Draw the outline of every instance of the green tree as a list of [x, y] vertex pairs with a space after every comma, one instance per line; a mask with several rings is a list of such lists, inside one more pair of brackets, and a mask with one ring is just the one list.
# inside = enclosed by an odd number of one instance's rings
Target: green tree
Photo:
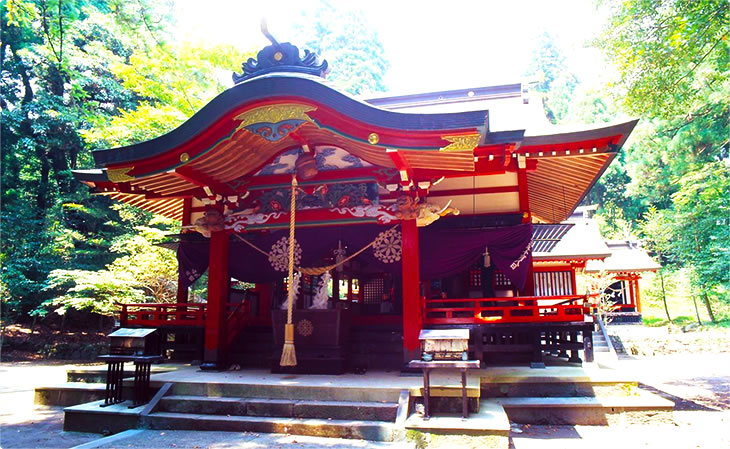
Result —
[[730, 80], [730, 46], [728, 40], [730, 29], [730, 4], [725, 0], [702, 0], [688, 1], [666, 0], [629, 0], [608, 2], [611, 12], [604, 36], [601, 43], [611, 61], [616, 61], [620, 76], [616, 83], [629, 110], [636, 114], [668, 119], [683, 116], [689, 119], [703, 113], [708, 105], [717, 102], [727, 103], [727, 91]]
[[305, 14], [300, 22], [295, 43], [301, 50], [307, 49], [316, 53], [330, 63], [331, 71], [326, 78], [337, 88], [353, 95], [386, 91], [384, 77], [389, 67], [389, 63], [383, 46], [375, 29], [370, 25], [362, 12], [347, 9], [339, 3], [335, 6], [331, 1], [320, 0], [319, 5], [311, 13]]
[[2, 68], [0, 87], [2, 166], [2, 244], [1, 253], [4, 312], [16, 317], [27, 313], [48, 297], [43, 288], [47, 274], [58, 266], [99, 267], [111, 261], [107, 250], [113, 237], [125, 231], [119, 224], [114, 212], [107, 208], [111, 203], [107, 198], [90, 198], [86, 190], [73, 179], [70, 170], [89, 162], [90, 157], [79, 131], [91, 127], [94, 117], [118, 113], [123, 108], [131, 108], [139, 100], [138, 96], [123, 87], [120, 79], [114, 77], [108, 68], [111, 63], [125, 60], [139, 45], [141, 35], [147, 36], [156, 26], [144, 27], [152, 8], [147, 0], [134, 3], [48, 0], [7, 0], [0, 3], [0, 61]]
[[[180, 124], [225, 87], [225, 81], [247, 55], [229, 47], [206, 47], [200, 44], [167, 44], [165, 30], [169, 23], [169, 4], [160, 0], [121, 1], [65, 0], [5, 0], [0, 3], [0, 60], [3, 69], [0, 85], [2, 164], [2, 239], [0, 253], [3, 310], [12, 320], [26, 315], [57, 294], [78, 297], [91, 290], [81, 286], [70, 295], [59, 286], [77, 278], [77, 285], [103, 285], [110, 273], [134, 280], [142, 296], [157, 296], [149, 291], [157, 282], [152, 277], [140, 283], [140, 270], [113, 246], [122, 237], [135, 246], [136, 226], [148, 226], [150, 215], [123, 207], [110, 207], [115, 203], [104, 196], [90, 196], [87, 187], [76, 182], [69, 170], [93, 166], [90, 149], [136, 143], [157, 136]], [[108, 297], [101, 286], [99, 297]], [[117, 271], [105, 270], [108, 265]], [[121, 256], [122, 261], [111, 263]]]
[[536, 77], [538, 81], [534, 89], [541, 94], [543, 106], [547, 118], [553, 123], [558, 123], [568, 116], [571, 100], [574, 92], [579, 83], [577, 77], [567, 68], [565, 52], [558, 44], [554, 36], [544, 31], [537, 39], [538, 43], [534, 50], [531, 62], [525, 73], [527, 77]]
[[706, 164], [701, 168], [686, 175], [679, 181], [680, 189], [673, 195], [675, 228], [673, 243], [675, 253], [692, 271], [691, 281], [704, 303], [711, 321], [716, 321], [711, 305], [710, 294], [728, 300], [722, 297], [730, 288], [730, 165], [727, 160]]

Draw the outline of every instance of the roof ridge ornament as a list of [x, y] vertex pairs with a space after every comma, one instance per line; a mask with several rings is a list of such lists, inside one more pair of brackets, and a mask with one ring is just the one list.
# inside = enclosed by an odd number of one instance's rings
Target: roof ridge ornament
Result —
[[235, 84], [265, 74], [275, 72], [293, 72], [319, 76], [324, 78], [329, 71], [329, 67], [326, 60], [319, 61], [317, 54], [305, 49], [304, 57], [300, 57], [299, 48], [288, 42], [279, 43], [268, 30], [265, 19], [261, 20], [261, 31], [272, 44], [265, 47], [257, 53], [256, 59], [250, 58], [242, 64], [243, 74], [233, 73], [232, 77]]

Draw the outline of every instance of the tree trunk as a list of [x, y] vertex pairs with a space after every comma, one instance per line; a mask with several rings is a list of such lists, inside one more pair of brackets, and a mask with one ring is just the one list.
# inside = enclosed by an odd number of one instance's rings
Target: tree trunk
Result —
[[698, 308], [696, 300], [696, 297], [693, 295], [692, 297], [696, 314], [697, 321], [699, 325], [702, 325], [702, 323], [699, 315]]
[[672, 321], [668, 308], [668, 304], [667, 304], [665, 287], [663, 275], [663, 270], [659, 270], [660, 281], [663, 303], [664, 307], [667, 318], [670, 324]]
[[50, 164], [44, 149], [39, 147], [35, 151], [41, 165], [40, 175], [36, 195], [36, 200], [38, 211], [37, 210], [39, 216], [44, 215], [48, 207], [49, 178]]
[[712, 323], [716, 323], [716, 319], [713, 312], [710, 301], [709, 297], [706, 292], [706, 291], [703, 290], [703, 301], [706, 307], [709, 317], [712, 322]]

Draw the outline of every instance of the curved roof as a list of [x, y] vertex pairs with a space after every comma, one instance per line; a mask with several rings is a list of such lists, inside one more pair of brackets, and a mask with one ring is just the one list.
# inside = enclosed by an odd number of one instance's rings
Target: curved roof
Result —
[[609, 164], [634, 127], [635, 121], [583, 131], [524, 137], [524, 129], [489, 132], [489, 110], [442, 113], [405, 113], [379, 108], [336, 91], [321, 78], [303, 73], [277, 71], [274, 52], [262, 74], [254, 74], [222, 93], [176, 129], [155, 139], [124, 147], [93, 151], [97, 170], [75, 170], [76, 177], [100, 193], [173, 218], [182, 216], [182, 198], [209, 198], [245, 194], [251, 177], [284, 152], [296, 148], [337, 147], [367, 163], [373, 171], [391, 170], [387, 176], [402, 181], [405, 172], [413, 182], [432, 180], [442, 175], [481, 175], [503, 171], [520, 155], [527, 161], [529, 204], [534, 216], [545, 222], [559, 222], [567, 218]]

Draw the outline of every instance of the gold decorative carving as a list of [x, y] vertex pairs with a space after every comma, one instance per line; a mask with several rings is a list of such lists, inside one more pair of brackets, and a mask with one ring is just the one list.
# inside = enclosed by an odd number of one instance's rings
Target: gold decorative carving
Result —
[[373, 132], [368, 135], [368, 142], [373, 145], [377, 144], [379, 141], [379, 136], [378, 134]]
[[477, 133], [477, 134], [446, 136], [441, 136], [442, 139], [452, 143], [439, 149], [439, 151], [449, 152], [454, 151], [469, 151], [474, 149], [478, 145], [481, 135]]
[[190, 157], [188, 153], [182, 153], [179, 158], [182, 163], [185, 163], [189, 161], [190, 159]]
[[313, 123], [315, 122], [306, 114], [317, 109], [313, 106], [298, 104], [277, 104], [258, 107], [242, 113], [235, 117], [234, 120], [240, 121], [237, 130], [256, 123], [277, 123], [286, 120], [301, 120]]
[[459, 215], [460, 211], [456, 208], [451, 206], [452, 202], [450, 199], [447, 204], [443, 207], [430, 203], [423, 203], [419, 205], [418, 216], [416, 219], [418, 227], [426, 227], [440, 218], [449, 214]]
[[281, 61], [283, 57], [283, 54], [280, 52], [276, 52], [274, 55], [274, 59], [277, 61]]
[[117, 168], [111, 169], [107, 169], [106, 174], [107, 172], [107, 178], [112, 182], [118, 183], [119, 182], [125, 182], [130, 181], [136, 179], [128, 173], [135, 168], [131, 166], [129, 167]]

